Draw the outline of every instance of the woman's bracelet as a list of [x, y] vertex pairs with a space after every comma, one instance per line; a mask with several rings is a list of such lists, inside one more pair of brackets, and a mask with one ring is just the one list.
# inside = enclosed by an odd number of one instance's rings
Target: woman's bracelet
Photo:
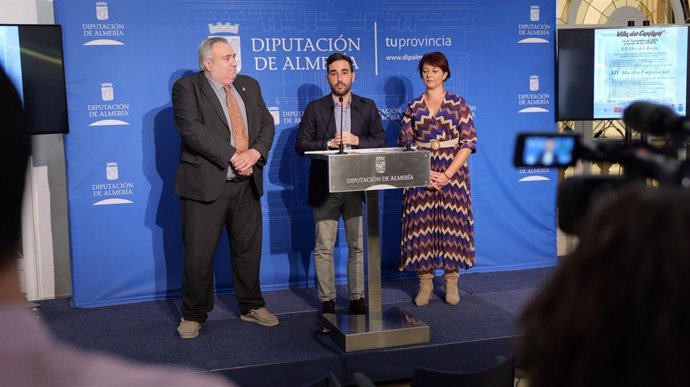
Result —
[[448, 176], [446, 173], [446, 171], [444, 171], [443, 174], [446, 178], [450, 180], [451, 178], [451, 176]]

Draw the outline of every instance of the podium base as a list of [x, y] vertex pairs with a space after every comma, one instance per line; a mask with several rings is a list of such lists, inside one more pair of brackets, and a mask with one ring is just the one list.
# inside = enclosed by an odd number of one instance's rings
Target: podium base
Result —
[[381, 313], [368, 313], [364, 315], [350, 315], [326, 314], [322, 315], [322, 319], [327, 328], [331, 330], [335, 339], [345, 352], [350, 352], [393, 347], [420, 344], [428, 344], [430, 340], [430, 327], [422, 321], [415, 318], [400, 308], [395, 307], [386, 309]]

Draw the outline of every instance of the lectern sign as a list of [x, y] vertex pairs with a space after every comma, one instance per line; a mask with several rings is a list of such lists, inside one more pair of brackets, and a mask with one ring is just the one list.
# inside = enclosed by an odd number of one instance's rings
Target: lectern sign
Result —
[[329, 164], [329, 182], [330, 192], [342, 192], [391, 189], [429, 185], [430, 156], [428, 151], [404, 151], [400, 148], [378, 148], [376, 149], [350, 150], [345, 154], [337, 154], [337, 151], [319, 152], [318, 158], [328, 159]]

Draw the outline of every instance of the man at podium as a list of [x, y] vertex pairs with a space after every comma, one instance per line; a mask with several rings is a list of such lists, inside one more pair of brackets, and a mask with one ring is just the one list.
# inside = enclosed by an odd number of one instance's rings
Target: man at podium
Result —
[[[321, 313], [335, 313], [335, 303], [336, 295], [333, 251], [336, 239], [339, 219], [342, 215], [345, 226], [348, 250], [347, 272], [349, 291], [349, 309], [352, 314], [365, 314], [362, 209], [361, 205], [363, 196], [361, 192], [329, 193], [327, 162], [322, 160], [312, 160], [310, 170], [308, 204], [313, 208], [316, 227], [314, 257], [319, 299], [322, 303]], [[369, 148], [386, 147], [385, 134], [377, 107], [374, 101], [352, 94], [350, 89], [355, 77], [351, 58], [342, 53], [333, 53], [327, 59], [327, 78], [331, 88], [330, 94], [308, 104], [301, 121], [296, 141], [296, 152], [301, 155], [308, 151], [322, 151], [330, 149]]]

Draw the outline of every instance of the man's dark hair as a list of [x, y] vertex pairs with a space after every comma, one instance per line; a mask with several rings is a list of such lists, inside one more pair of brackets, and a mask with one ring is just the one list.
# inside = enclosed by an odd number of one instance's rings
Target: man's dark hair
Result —
[[341, 60], [344, 60], [348, 62], [350, 66], [350, 71], [353, 71], [353, 63], [351, 58], [345, 54], [336, 52], [336, 53], [331, 54], [327, 59], [327, 71], [328, 73], [328, 68], [333, 62]]
[[28, 133], [21, 101], [17, 92], [4, 70], [0, 66], [0, 181], [2, 185], [2, 200], [0, 200], [0, 271], [17, 258], [16, 252], [20, 244], [21, 226], [21, 212], [25, 181], [25, 176], [30, 148], [30, 137]]

